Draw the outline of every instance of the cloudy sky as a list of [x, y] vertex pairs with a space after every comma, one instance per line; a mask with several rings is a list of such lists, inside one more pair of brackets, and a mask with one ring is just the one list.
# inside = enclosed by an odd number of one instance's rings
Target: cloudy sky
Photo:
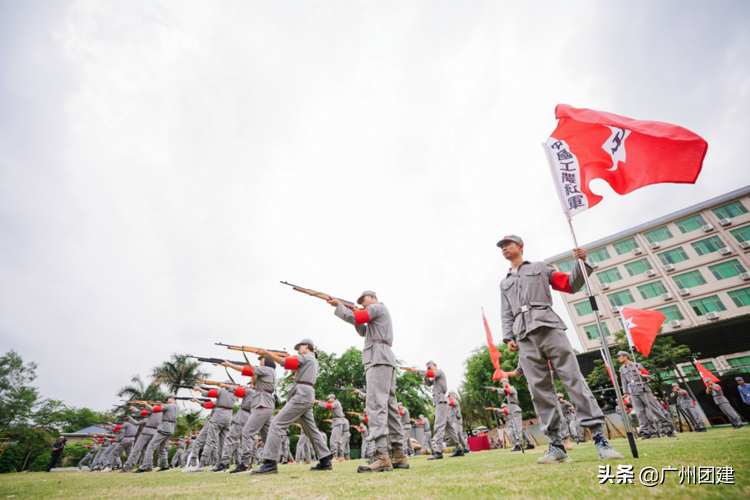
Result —
[[363, 342], [324, 302], [298, 294], [278, 282], [284, 280], [352, 299], [372, 288], [393, 313], [396, 355], [412, 366], [433, 359], [446, 370], [451, 388], [459, 386], [468, 352], [485, 342], [480, 309], [483, 305], [497, 340], [500, 336], [499, 282], [508, 267], [495, 245], [500, 236], [513, 232], [525, 237], [527, 257], [542, 260], [572, 247], [540, 145], [555, 128], [554, 107], [559, 103], [679, 124], [703, 136], [710, 143], [704, 170], [696, 185], [656, 185], [621, 198], [600, 180], [592, 185], [605, 202], [575, 219], [579, 240], [590, 241], [750, 183], [744, 156], [750, 134], [750, 4], [746, 2], [510, 2], [488, 1], [118, 2], [5, 0], [0, 3], [0, 350], [16, 349], [26, 360], [39, 363], [37, 384], [44, 395], [77, 406], [105, 408], [134, 373], [144, 375], [173, 352], [225, 356], [214, 341], [291, 349], [298, 339], [311, 336], [325, 351], [342, 352]]

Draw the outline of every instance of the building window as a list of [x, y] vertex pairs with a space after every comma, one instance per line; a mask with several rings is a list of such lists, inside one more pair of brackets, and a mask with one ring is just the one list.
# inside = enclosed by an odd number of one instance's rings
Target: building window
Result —
[[557, 264], [558, 271], [568, 274], [572, 271], [572, 269], [575, 264], [575, 260], [574, 259], [571, 259], [564, 261]]
[[648, 270], [650, 270], [653, 268], [647, 258], [645, 258], [629, 263], [625, 264], [625, 267], [631, 277], [644, 273]]
[[587, 254], [593, 261], [597, 262], [601, 262], [610, 258], [610, 255], [606, 247], [602, 247], [602, 248], [592, 251]]
[[665, 226], [643, 233], [649, 243], [654, 243], [663, 241], [673, 237], [667, 226]]
[[627, 289], [622, 291], [617, 292], [607, 295], [609, 301], [612, 306], [623, 306], [634, 302], [634, 299], [630, 291]]
[[685, 319], [678, 306], [672, 305], [666, 307], [658, 309], [656, 310], [665, 315], [666, 318], [665, 321], [681, 320]]
[[618, 255], [622, 255], [633, 251], [638, 246], [634, 238], [629, 238], [629, 239], [619, 242], [612, 244]]
[[706, 284], [706, 282], [699, 270], [694, 270], [692, 271], [675, 276], [673, 276], [673, 279], [679, 288], [690, 288], [701, 285]]
[[601, 283], [611, 283], [623, 279], [617, 267], [611, 269], [597, 273], [597, 277]]
[[715, 265], [709, 266], [709, 269], [713, 274], [717, 280], [720, 280], [737, 276], [741, 273], [745, 272], [744, 268], [737, 259], [733, 259], [733, 260], [720, 263]]
[[745, 241], [750, 241], [750, 225], [733, 230], [729, 232], [735, 237], [736, 240], [741, 243]]
[[582, 316], [594, 313], [592, 308], [591, 303], [587, 300], [580, 302], [574, 304], [574, 307], [578, 316]]
[[[599, 339], [599, 333], [598, 328], [596, 324], [593, 325], [585, 326], [584, 331], [588, 340], [594, 340]], [[611, 336], [606, 323], [602, 323], [602, 326], [605, 336]]]
[[719, 219], [728, 219], [744, 214], [748, 212], [747, 208], [738, 200], [711, 210]]
[[642, 285], [637, 287], [643, 299], [648, 299], [657, 297], [668, 292], [660, 280], [655, 282]]
[[725, 311], [726, 309], [722, 302], [720, 300], [718, 296], [714, 295], [714, 296], [707, 297], [690, 301], [689, 303], [696, 315], [701, 316], [709, 312], [716, 312]]
[[663, 265], [678, 263], [689, 259], [682, 247], [678, 247], [667, 251], [657, 254]]
[[676, 225], [680, 230], [683, 234], [699, 229], [706, 224], [705, 220], [703, 218], [700, 214], [675, 222]]
[[741, 289], [728, 292], [729, 297], [731, 298], [737, 307], [741, 307], [750, 305], [750, 288]]
[[724, 244], [718, 236], [712, 236], [712, 237], [692, 243], [691, 244], [699, 256], [705, 255], [717, 251], [725, 246]]
[[[682, 367], [682, 370], [685, 374], [690, 380], [699, 380], [700, 376], [695, 366], [691, 365], [686, 365]], [[701, 362], [702, 366], [710, 371], [715, 371], [715, 368], [712, 362], [708, 361]]]
[[728, 364], [733, 367], [737, 367], [746, 366], [750, 365], [750, 356], [744, 356], [735, 358], [729, 359], [727, 359]]

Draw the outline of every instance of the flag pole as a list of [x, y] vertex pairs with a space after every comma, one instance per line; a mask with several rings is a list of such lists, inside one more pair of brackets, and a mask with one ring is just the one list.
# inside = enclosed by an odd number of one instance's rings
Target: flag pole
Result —
[[[624, 320], [621, 313], [620, 319], [627, 337], [632, 362], [635, 363], [636, 359], [634, 351], [634, 344], [628, 322]], [[651, 406], [651, 401], [647, 402], [646, 409], [652, 422], [653, 430], [657, 435], [657, 438], [660, 435], [659, 424], [657, 419]], [[648, 387], [648, 383], [639, 375], [639, 382], [643, 389], [644, 382]], [[643, 427], [641, 427], [642, 431]]]
[[[595, 297], [593, 294], [584, 261], [580, 259], [576, 259], [582, 273], [585, 282], [588, 298], [595, 317], [600, 340], [602, 344], [606, 365], [610, 367], [610, 371], [613, 379], [615, 376], [615, 372], [611, 354], [604, 333], [599, 310]], [[553, 183], [560, 199], [562, 208], [568, 222], [575, 249], [579, 247], [573, 226], [571, 216], [564, 203], [564, 198], [559, 188], [559, 184], [556, 179], [556, 175], [550, 155], [549, 149], [545, 143], [541, 143], [543, 147], [553, 179]], [[625, 412], [625, 406], [619, 385], [613, 380], [613, 383], [617, 399], [623, 412], [623, 419], [625, 423], [626, 433], [633, 458], [638, 458], [638, 452], [635, 441], [632, 428]]]

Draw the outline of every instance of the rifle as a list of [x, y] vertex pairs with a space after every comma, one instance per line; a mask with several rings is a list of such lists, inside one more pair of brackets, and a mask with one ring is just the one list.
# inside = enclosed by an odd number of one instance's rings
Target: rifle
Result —
[[[261, 348], [249, 346], [242, 346], [225, 344], [218, 341], [215, 345], [224, 346], [231, 350], [246, 352], [256, 353]], [[285, 351], [279, 350], [269, 349], [265, 349], [272, 353], [281, 357], [288, 357], [289, 353]]]
[[228, 361], [233, 364], [242, 366], [250, 364], [248, 362], [242, 361], [225, 360], [225, 359], [218, 358], [202, 357], [189, 355], [186, 357], [196, 359], [201, 362], [211, 363], [212, 364], [219, 365], [225, 361]]
[[355, 391], [364, 392], [366, 392], [362, 389], [350, 388], [339, 388], [338, 391], [349, 392], [354, 393]]
[[210, 380], [196, 380], [194, 381], [196, 384], [213, 385], [211, 386], [227, 385], [229, 385], [224, 382], [222, 382]]
[[212, 388], [208, 387], [202, 387], [199, 385], [178, 385], [175, 387], [180, 388], [192, 389], [197, 386], [201, 389], [205, 390], [209, 390]]
[[213, 401], [209, 398], [203, 398], [183, 397], [178, 397], [180, 396], [173, 398], [177, 400], [182, 400], [191, 401], [194, 399], [198, 401], [204, 402], [208, 402]]
[[127, 403], [131, 405], [147, 405], [152, 406], [156, 405], [157, 406], [165, 404], [161, 402], [140, 401], [128, 401]]
[[349, 301], [320, 292], [310, 289], [305, 288], [289, 283], [285, 281], [280, 281], [280, 283], [293, 287], [294, 290], [299, 292], [304, 293], [313, 297], [317, 297], [327, 301], [334, 299], [338, 300], [343, 305], [348, 308], [352, 310], [360, 310], [361, 308], [357, 305]]

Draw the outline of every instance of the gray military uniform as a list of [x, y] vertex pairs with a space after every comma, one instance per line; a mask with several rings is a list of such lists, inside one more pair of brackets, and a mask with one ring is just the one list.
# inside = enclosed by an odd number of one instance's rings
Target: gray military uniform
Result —
[[497, 389], [498, 395], [505, 398], [508, 406], [509, 413], [506, 419], [506, 425], [511, 441], [515, 447], [522, 447], [523, 441], [523, 426], [522, 411], [519, 402], [517, 391], [515, 387], [511, 386], [509, 392], [502, 388]]
[[[275, 406], [275, 398], [276, 372], [275, 368], [264, 366], [254, 367], [253, 376], [255, 391], [252, 402], [252, 409], [242, 431], [242, 450], [241, 463], [248, 465], [252, 464], [252, 459], [260, 459], [260, 454], [258, 447], [258, 434], [264, 443], [267, 443], [268, 433], [272, 425]], [[278, 461], [280, 453], [273, 460]]]
[[[147, 404], [145, 408], [148, 413], [148, 418], [139, 422], [138, 425], [143, 427], [130, 453], [124, 466], [124, 470], [131, 470], [136, 464], [147, 447], [150, 441], [156, 433], [156, 431], [163, 418], [162, 411], [154, 412], [154, 407]], [[139, 414], [141, 410], [136, 410]]]
[[573, 405], [567, 401], [563, 401], [560, 405], [563, 415], [563, 417], [568, 427], [569, 433], [577, 443], [583, 440], [583, 431], [578, 424]]
[[[282, 451], [282, 442], [288, 428], [298, 419], [308, 438], [312, 441], [315, 451], [320, 459], [329, 456], [330, 452], [326, 443], [316, 426], [313, 414], [313, 408], [315, 401], [314, 384], [317, 378], [318, 370], [318, 361], [313, 353], [296, 355], [298, 365], [294, 377], [295, 382], [287, 395], [287, 402], [272, 422], [267, 436], [262, 454], [264, 460], [278, 461]], [[289, 358], [285, 358], [285, 363]]]
[[332, 429], [329, 441], [329, 448], [334, 458], [344, 458], [344, 446], [343, 437], [345, 425], [349, 425], [344, 416], [343, 409], [341, 403], [336, 399], [333, 403], [329, 403], [326, 401], [321, 401], [318, 405], [319, 407], [331, 410], [332, 414]]
[[684, 413], [690, 421], [694, 430], [699, 431], [705, 430], [705, 425], [694, 403], [692, 398], [687, 391], [680, 388], [678, 392], [671, 392], [673, 393], [669, 396], [674, 399], [676, 404]]
[[93, 465], [93, 460], [99, 448], [96, 444], [92, 445], [87, 454], [84, 458], [79, 461], [78, 468], [80, 470], [82, 470], [83, 466], [90, 463], [89, 469], [91, 469]]
[[447, 387], [447, 382], [445, 373], [439, 369], [433, 372], [434, 378], [428, 377], [428, 370], [419, 370], [418, 374], [425, 379], [426, 384], [432, 387], [432, 391], [433, 403], [435, 407], [435, 416], [434, 449], [436, 453], [442, 453], [444, 439], [447, 431], [450, 438], [456, 446], [460, 446], [460, 439], [457, 431], [448, 417], [449, 410], [446, 397]]
[[432, 439], [431, 428], [430, 423], [427, 417], [423, 417], [421, 420], [423, 432], [422, 443], [423, 449], [431, 454], [434, 453], [432, 443]]
[[[208, 465], [212, 455], [216, 454], [220, 456], [220, 442], [224, 441], [230, 429], [233, 416], [233, 408], [235, 403], [235, 399], [232, 393], [223, 388], [219, 388], [215, 396], [216, 400], [214, 405], [215, 411], [211, 419], [211, 425], [208, 430], [203, 453], [201, 457], [200, 466], [204, 466]], [[210, 390], [202, 390], [203, 397], [209, 397]]]
[[398, 411], [398, 403], [396, 397], [396, 360], [391, 348], [393, 341], [393, 327], [390, 313], [384, 303], [376, 303], [365, 308], [370, 318], [368, 323], [358, 325], [353, 312], [340, 303], [335, 310], [335, 315], [354, 326], [360, 336], [365, 337], [362, 359], [366, 373], [367, 389], [366, 408], [370, 424], [369, 431], [376, 448], [387, 454], [389, 445], [396, 450], [402, 449], [403, 437], [402, 425]]
[[[523, 367], [540, 421], [542, 431], [547, 435], [551, 443], [558, 446], [562, 445], [560, 434], [563, 423], [557, 410], [557, 397], [548, 362], [552, 365], [565, 386], [578, 413], [580, 424], [590, 428], [593, 437], [603, 436], [605, 418], [582, 374], [575, 354], [565, 333], [566, 326], [553, 310], [550, 286], [555, 276], [555, 283], [565, 283], [573, 293], [584, 285], [584, 279], [579, 266], [575, 266], [567, 280], [550, 265], [543, 262], [531, 263], [525, 260], [514, 273], [511, 268], [501, 283], [501, 300], [503, 337], [504, 343], [514, 339], [519, 347], [520, 363]], [[587, 273], [591, 273], [593, 269], [587, 266]]]
[[449, 400], [449, 418], [453, 427], [454, 427], [459, 438], [459, 442], [457, 446], [464, 450], [468, 450], [469, 448], [467, 440], [463, 433], [462, 425], [463, 423], [460, 404], [456, 396], [451, 404]]
[[138, 429], [138, 422], [130, 416], [128, 416], [122, 426], [121, 432], [122, 438], [115, 446], [109, 457], [107, 466], [114, 468], [116, 461], [120, 461], [121, 466], [121, 454], [124, 453], [127, 457], [132, 450], [135, 439]]
[[172, 458], [171, 467], [178, 467], [180, 466], [185, 449], [185, 438], [180, 438], [176, 444], [176, 449], [175, 453]]
[[256, 391], [248, 387], [238, 387], [234, 392], [235, 397], [242, 397], [240, 404], [240, 408], [233, 416], [229, 433], [228, 433], [223, 446], [220, 461], [221, 464], [229, 464], [232, 456], [241, 447], [244, 428], [252, 412], [252, 406]]
[[641, 375], [641, 371], [644, 367], [639, 363], [633, 362], [629, 365], [622, 365], [619, 370], [622, 383], [622, 392], [630, 395], [631, 404], [637, 413], [642, 426], [641, 432], [647, 434], [657, 434], [657, 423], [663, 428], [665, 432], [671, 432], [671, 419], [668, 420], [663, 414], [653, 397], [653, 394], [647, 382]]
[[727, 398], [723, 395], [723, 391], [719, 385], [720, 384], [711, 383], [710, 389], [715, 403], [724, 414], [728, 417], [731, 422], [733, 427], [738, 428], [743, 427], [743, 423], [740, 417], [730, 404]]
[[414, 452], [413, 446], [411, 442], [411, 433], [412, 429], [410, 415], [409, 411], [404, 405], [400, 412], [403, 428], [403, 436], [404, 448], [409, 454], [413, 454]]
[[167, 444], [171, 441], [171, 437], [174, 433], [177, 418], [180, 409], [178, 404], [176, 403], [166, 404], [161, 407], [162, 419], [161, 423], [158, 425], [156, 433], [148, 444], [143, 461], [142, 468], [152, 468], [154, 452], [158, 449], [159, 461], [159, 465], [165, 468], [169, 467]]

